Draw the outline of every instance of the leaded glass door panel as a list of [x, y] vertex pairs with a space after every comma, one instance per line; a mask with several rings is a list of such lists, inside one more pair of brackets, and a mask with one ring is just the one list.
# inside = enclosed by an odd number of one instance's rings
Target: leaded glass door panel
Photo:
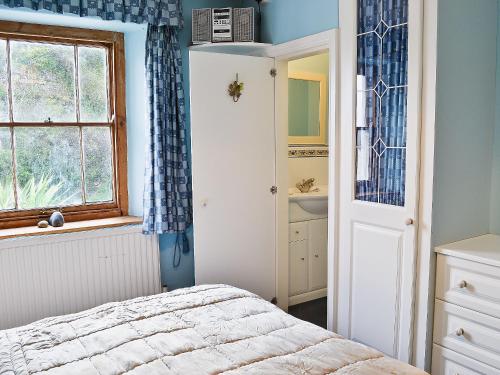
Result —
[[376, 348], [388, 355], [407, 362], [411, 361], [416, 248], [419, 142], [421, 84], [422, 0], [340, 0], [341, 58], [341, 81], [340, 168], [338, 270], [338, 330], [342, 335]]

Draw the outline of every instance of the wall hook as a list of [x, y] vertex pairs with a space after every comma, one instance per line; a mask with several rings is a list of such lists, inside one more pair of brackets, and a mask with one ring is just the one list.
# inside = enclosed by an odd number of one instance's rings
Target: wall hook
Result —
[[241, 82], [239, 82], [239, 75], [240, 74], [236, 73], [236, 80], [229, 85], [228, 90], [228, 94], [232, 97], [234, 102], [238, 102], [242, 94], [244, 88], [244, 84]]

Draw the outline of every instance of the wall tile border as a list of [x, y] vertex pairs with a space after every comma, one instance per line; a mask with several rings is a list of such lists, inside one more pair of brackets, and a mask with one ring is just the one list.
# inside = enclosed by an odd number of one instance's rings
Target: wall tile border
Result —
[[328, 157], [329, 153], [328, 148], [324, 147], [319, 147], [313, 148], [309, 147], [305, 148], [289, 147], [288, 153], [288, 157], [291, 158], [297, 158], [320, 157]]

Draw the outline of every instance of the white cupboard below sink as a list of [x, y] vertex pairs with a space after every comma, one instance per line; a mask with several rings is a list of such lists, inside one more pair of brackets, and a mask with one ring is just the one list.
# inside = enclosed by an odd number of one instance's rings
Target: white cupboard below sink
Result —
[[324, 297], [327, 293], [327, 243], [328, 219], [313, 220], [293, 223], [289, 223], [289, 306]]

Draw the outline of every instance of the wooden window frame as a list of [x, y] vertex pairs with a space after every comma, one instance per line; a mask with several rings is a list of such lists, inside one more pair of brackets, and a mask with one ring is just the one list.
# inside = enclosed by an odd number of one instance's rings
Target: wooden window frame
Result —
[[[85, 204], [70, 206], [63, 206], [64, 219], [69, 222], [127, 216], [128, 212], [127, 159], [126, 106], [124, 37], [122, 33], [55, 26], [40, 25], [6, 21], [0, 21], [0, 39], [33, 41], [77, 45], [98, 46], [108, 48], [108, 56], [109, 84], [108, 82], [110, 121], [104, 124], [111, 127], [112, 137], [113, 182], [113, 202]], [[51, 212], [61, 207], [23, 210], [8, 210], [0, 211], [0, 229], [20, 227], [34, 225], [42, 219], [47, 219]], [[0, 123], [0, 127], [12, 127], [25, 126], [34, 127], [48, 125], [44, 123], [23, 123], [10, 121], [8, 122]], [[84, 123], [80, 121], [72, 123], [50, 123], [54, 126], [98, 126], [98, 123]]]

